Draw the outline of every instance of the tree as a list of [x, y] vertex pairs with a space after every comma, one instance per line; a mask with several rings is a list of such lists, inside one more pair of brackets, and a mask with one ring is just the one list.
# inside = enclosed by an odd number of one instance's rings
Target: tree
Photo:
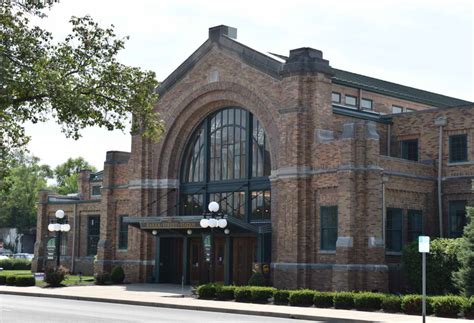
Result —
[[78, 192], [77, 180], [79, 171], [85, 169], [96, 171], [95, 167], [92, 166], [86, 161], [81, 157], [76, 158], [70, 158], [64, 163], [57, 166], [54, 170], [54, 176], [58, 185], [54, 189], [60, 194], [65, 195], [69, 193], [73, 193]]
[[16, 157], [12, 164], [9, 174], [4, 180], [5, 184], [0, 191], [0, 227], [12, 227], [16, 228], [21, 232], [26, 232], [30, 229], [36, 226], [37, 203], [38, 191], [47, 186], [47, 178], [51, 178], [53, 173], [48, 165], [39, 165], [39, 159], [22, 154], [14, 156]]
[[[11, 155], [14, 149], [24, 147], [28, 141], [23, 124], [28, 121], [35, 123], [44, 121], [51, 118], [60, 124], [66, 136], [76, 139], [80, 137], [80, 130], [93, 125], [103, 127], [109, 130], [119, 129], [124, 130], [130, 121], [133, 134], [138, 133], [147, 138], [155, 140], [159, 138], [163, 130], [162, 122], [154, 111], [153, 106], [157, 98], [155, 91], [157, 84], [154, 72], [124, 65], [117, 61], [117, 55], [124, 47], [126, 38], [118, 38], [114, 31], [114, 27], [102, 28], [89, 16], [71, 18], [72, 32], [62, 41], [55, 43], [51, 33], [36, 26], [32, 26], [29, 19], [33, 16], [45, 18], [43, 1], [26, 0], [24, 1], [0, 1], [0, 158], [4, 160]], [[0, 171], [5, 171], [7, 165], [0, 165]]]
[[468, 224], [464, 227], [464, 231], [461, 244], [462, 248], [458, 254], [458, 258], [460, 263], [460, 268], [453, 276], [456, 285], [465, 295], [469, 297], [474, 295], [474, 207], [469, 207], [467, 212], [468, 216]]

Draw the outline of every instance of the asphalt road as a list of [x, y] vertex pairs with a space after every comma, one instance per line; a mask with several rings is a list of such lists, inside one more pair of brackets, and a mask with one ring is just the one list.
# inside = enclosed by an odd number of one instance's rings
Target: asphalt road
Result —
[[10, 323], [47, 322], [89, 322], [97, 323], [106, 322], [111, 322], [115, 323], [124, 322], [191, 322], [195, 323], [206, 322], [223, 322], [227, 323], [234, 322], [256, 322], [260, 323], [271, 322], [277, 323], [288, 322], [315, 322], [311, 321], [296, 320], [277, 318], [199, 311], [128, 305], [83, 301], [57, 299], [51, 298], [4, 295], [0, 295], [0, 322]]

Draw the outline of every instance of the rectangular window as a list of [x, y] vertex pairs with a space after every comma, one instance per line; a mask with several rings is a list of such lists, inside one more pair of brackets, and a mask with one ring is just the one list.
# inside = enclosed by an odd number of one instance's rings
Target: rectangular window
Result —
[[252, 191], [251, 194], [251, 221], [266, 221], [271, 219], [271, 195], [270, 191]]
[[87, 254], [88, 256], [92, 256], [97, 254], [97, 248], [100, 236], [100, 216], [99, 216], [93, 215], [95, 216], [89, 216], [88, 218], [87, 245]]
[[128, 224], [126, 223], [124, 223], [124, 217], [127, 217], [125, 216], [120, 216], [119, 219], [119, 224], [118, 243], [118, 248], [124, 250], [128, 249]]
[[394, 105], [392, 105], [392, 113], [402, 113], [403, 111], [403, 107]]
[[422, 211], [420, 210], [409, 210], [407, 211], [408, 223], [408, 228], [407, 232], [408, 238], [408, 242], [417, 241], [419, 236], [423, 234], [423, 224]]
[[393, 252], [400, 252], [402, 249], [402, 222], [403, 218], [402, 213], [402, 209], [394, 208], [387, 208], [387, 213], [386, 236], [386, 250]]
[[401, 141], [401, 158], [414, 161], [418, 161], [418, 139], [413, 139], [411, 140], [405, 140]]
[[204, 198], [203, 194], [184, 194], [182, 195], [181, 196], [181, 213], [186, 216], [189, 215], [202, 215], [204, 210], [203, 209], [203, 198]]
[[332, 102], [335, 103], [341, 103], [341, 94], [336, 92], [332, 92]]
[[362, 97], [361, 104], [361, 108], [367, 110], [372, 110], [373, 108], [373, 101], [369, 99], [363, 98]]
[[338, 225], [338, 211], [337, 206], [321, 206], [320, 210], [321, 228], [321, 250], [336, 250], [337, 233]]
[[94, 185], [96, 186], [92, 186], [92, 190], [91, 195], [94, 196], [100, 196], [101, 194], [101, 186], [99, 185]]
[[449, 161], [452, 162], [464, 162], [468, 160], [467, 155], [467, 135], [465, 134], [462, 134], [458, 135], [453, 135], [449, 137]]
[[357, 105], [357, 97], [349, 95], [345, 95], [345, 103], [346, 105], [356, 107]]
[[464, 228], [467, 222], [466, 213], [466, 201], [450, 201], [449, 204], [449, 236], [453, 238], [462, 236]]
[[416, 110], [415, 109], [407, 108], [406, 107], [406, 112], [416, 112]]

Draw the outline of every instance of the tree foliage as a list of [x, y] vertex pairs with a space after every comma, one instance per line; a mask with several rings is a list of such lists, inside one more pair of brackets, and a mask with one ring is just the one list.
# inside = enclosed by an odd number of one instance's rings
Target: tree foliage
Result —
[[148, 138], [158, 139], [163, 129], [162, 122], [152, 108], [157, 97], [154, 91], [157, 85], [154, 72], [124, 65], [117, 61], [117, 55], [124, 47], [126, 38], [120, 38], [115, 34], [113, 25], [108, 28], [102, 28], [89, 16], [71, 18], [72, 31], [63, 41], [55, 42], [51, 33], [37, 26], [33, 26], [30, 20], [33, 15], [45, 19], [44, 8], [40, 1], [28, 0], [24, 1], [0, 1], [0, 156], [3, 160], [13, 149], [24, 147], [28, 141], [23, 124], [28, 121], [36, 123], [51, 119], [60, 124], [65, 135], [76, 139], [80, 137], [80, 130], [89, 126], [99, 126], [110, 130], [127, 128], [127, 120], [132, 123], [131, 128], [133, 133], [139, 133]]
[[474, 207], [469, 207], [467, 212], [468, 216], [468, 222], [464, 229], [464, 233], [461, 242], [461, 249], [458, 255], [458, 259], [460, 263], [460, 267], [458, 271], [454, 274], [454, 280], [456, 285], [465, 295], [469, 297], [474, 295]]
[[0, 190], [0, 227], [14, 227], [18, 228], [20, 232], [25, 232], [36, 226], [37, 202], [39, 190], [46, 187], [47, 183], [47, 178], [52, 178], [52, 172], [49, 166], [39, 164], [39, 159], [35, 157], [31, 157], [23, 154], [18, 154], [14, 160], [8, 176], [4, 178], [4, 184]]
[[54, 170], [54, 176], [56, 180], [57, 186], [54, 188], [56, 192], [60, 194], [65, 195], [69, 193], [73, 193], [78, 192], [77, 180], [78, 176], [78, 172], [81, 170], [88, 169], [96, 172], [96, 168], [91, 165], [82, 157], [77, 158], [70, 158], [65, 162], [57, 166]]

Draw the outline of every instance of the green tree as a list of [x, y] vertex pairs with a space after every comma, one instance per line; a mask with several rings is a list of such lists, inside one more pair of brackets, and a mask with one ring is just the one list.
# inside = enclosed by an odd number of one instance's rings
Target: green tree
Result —
[[469, 297], [474, 295], [474, 207], [467, 207], [468, 220], [468, 224], [464, 227], [464, 231], [461, 244], [461, 249], [458, 255], [458, 259], [460, 263], [460, 268], [453, 276], [456, 285], [465, 295]]
[[[36, 123], [51, 119], [60, 124], [66, 136], [76, 139], [80, 137], [80, 130], [89, 126], [99, 126], [110, 130], [119, 129], [124, 130], [131, 121], [131, 131], [154, 140], [159, 138], [163, 130], [162, 122], [152, 108], [157, 98], [155, 91], [157, 84], [154, 72], [124, 65], [117, 61], [117, 55], [124, 47], [126, 38], [120, 38], [115, 34], [113, 25], [108, 28], [102, 28], [89, 16], [71, 18], [72, 31], [63, 41], [55, 42], [51, 33], [37, 26], [32, 26], [30, 18], [34, 16], [46, 19], [43, 1], [27, 0], [25, 1], [0, 1], [0, 157], [3, 161], [16, 148], [23, 148], [28, 141], [24, 128], [25, 121]], [[0, 165], [0, 171], [5, 171], [6, 165]]]
[[15, 155], [16, 157], [12, 164], [9, 174], [4, 180], [5, 184], [0, 191], [0, 227], [13, 227], [18, 228], [20, 232], [25, 232], [36, 226], [37, 202], [39, 190], [47, 186], [47, 178], [52, 178], [52, 172], [49, 166], [39, 164], [39, 158], [27, 156], [23, 154]]
[[64, 163], [57, 166], [54, 170], [54, 176], [58, 185], [55, 188], [56, 192], [60, 194], [65, 195], [69, 193], [73, 193], [78, 192], [77, 180], [79, 171], [85, 169], [96, 171], [95, 167], [91, 166], [83, 157], [76, 158], [70, 158]]

